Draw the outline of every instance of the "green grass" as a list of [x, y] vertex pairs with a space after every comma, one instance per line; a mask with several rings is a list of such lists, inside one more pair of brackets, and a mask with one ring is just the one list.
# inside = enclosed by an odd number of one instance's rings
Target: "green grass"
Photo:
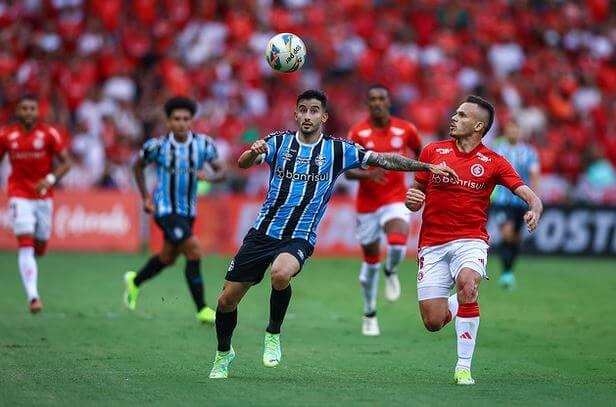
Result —
[[[452, 384], [452, 370], [455, 363], [455, 337], [452, 325], [437, 333], [428, 333], [420, 322], [416, 300], [414, 262], [406, 261], [402, 275], [403, 298], [396, 304], [386, 304], [380, 290], [379, 309], [382, 336], [374, 339], [360, 336], [361, 305], [357, 276], [358, 260], [312, 259], [294, 283], [292, 303], [282, 331], [283, 359], [279, 369], [265, 369], [261, 364], [263, 333], [268, 314], [269, 288], [265, 282], [251, 291], [240, 306], [239, 323], [233, 343], [238, 356], [231, 366], [231, 379], [211, 382], [207, 377], [215, 349], [215, 328], [197, 324], [180, 264], [143, 286], [136, 314], [124, 310], [121, 300], [123, 270], [140, 267], [146, 256], [51, 254], [40, 261], [40, 288], [45, 309], [41, 315], [29, 316], [14, 253], [0, 253], [0, 405], [238, 405], [446, 405], [613, 405], [616, 399], [616, 325], [614, 297], [616, 270], [613, 261], [586, 260], [522, 259], [518, 275], [519, 289], [503, 293], [494, 279], [481, 285], [481, 323], [472, 371], [478, 385], [462, 388]], [[210, 256], [203, 261], [208, 298], [214, 304], [229, 260]], [[497, 277], [498, 262], [493, 259], [489, 269]]]

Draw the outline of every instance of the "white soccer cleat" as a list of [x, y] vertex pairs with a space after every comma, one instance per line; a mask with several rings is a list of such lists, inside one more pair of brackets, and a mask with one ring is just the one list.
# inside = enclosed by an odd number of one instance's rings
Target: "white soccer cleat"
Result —
[[380, 330], [377, 317], [375, 316], [373, 317], [363, 317], [362, 332], [363, 336], [379, 336], [380, 334]]
[[385, 296], [388, 301], [393, 302], [397, 301], [400, 297], [401, 290], [398, 275], [397, 273], [394, 273], [386, 276], [385, 287]]

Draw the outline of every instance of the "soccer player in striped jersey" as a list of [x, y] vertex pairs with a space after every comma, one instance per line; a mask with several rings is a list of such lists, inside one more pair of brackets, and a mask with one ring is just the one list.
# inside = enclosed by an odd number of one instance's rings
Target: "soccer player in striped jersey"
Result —
[[[513, 272], [513, 266], [518, 255], [521, 243], [521, 230], [524, 223], [524, 215], [527, 209], [527, 203], [502, 186], [497, 186], [492, 196], [493, 211], [499, 224], [502, 238], [500, 250], [503, 266], [503, 272], [500, 279], [500, 284], [505, 288], [513, 288], [515, 284], [515, 278]], [[539, 186], [540, 166], [537, 152], [533, 147], [522, 140], [522, 133], [516, 123], [512, 119], [506, 125], [503, 139], [495, 145], [494, 151], [507, 159], [518, 173], [524, 182], [530, 186], [532, 190], [537, 191]]]
[[228, 366], [235, 356], [231, 343], [232, 334], [237, 322], [237, 307], [243, 297], [251, 287], [261, 281], [267, 268], [271, 265], [270, 319], [265, 334], [263, 362], [266, 367], [277, 367], [281, 359], [280, 330], [291, 296], [290, 279], [299, 273], [304, 263], [312, 253], [316, 238], [316, 231], [332, 193], [335, 181], [344, 171], [354, 168], [373, 166], [389, 170], [408, 171], [425, 171], [457, 178], [455, 172], [445, 166], [430, 165], [392, 153], [374, 153], [346, 140], [323, 135], [322, 128], [328, 117], [326, 96], [320, 91], [308, 90], [297, 97], [295, 117], [299, 130], [275, 132], [256, 142], [240, 156], [238, 163], [241, 168], [249, 168], [254, 164], [267, 163], [270, 167], [270, 179], [267, 197], [252, 228], [245, 237], [242, 245], [229, 266], [216, 312], [216, 326], [218, 346], [210, 378], [228, 378]]
[[[201, 252], [199, 242], [193, 234], [192, 229], [196, 213], [196, 198], [197, 180], [206, 180], [210, 182], [219, 182], [225, 179], [225, 169], [222, 162], [219, 158], [215, 144], [212, 138], [191, 131], [192, 119], [196, 111], [196, 103], [190, 99], [182, 97], [176, 97], [169, 100], [164, 106], [170, 133], [146, 141], [134, 166], [134, 175], [143, 200], [143, 208], [146, 213], [153, 213], [155, 222], [164, 234], [164, 242], [162, 250], [150, 258], [138, 273], [131, 271], [127, 272], [124, 277], [126, 286], [125, 303], [129, 309], [134, 310], [141, 285], [146, 281], [156, 276], [166, 267], [172, 265], [181, 253], [186, 257], [185, 275], [192, 297], [197, 309], [197, 319], [202, 322], [214, 323], [215, 311], [205, 305], [204, 287], [200, 269]], [[158, 185], [154, 193], [154, 201], [150, 198], [145, 181], [144, 171], [147, 164], [155, 164], [158, 178]], [[212, 171], [203, 171], [206, 163], [210, 166]]]

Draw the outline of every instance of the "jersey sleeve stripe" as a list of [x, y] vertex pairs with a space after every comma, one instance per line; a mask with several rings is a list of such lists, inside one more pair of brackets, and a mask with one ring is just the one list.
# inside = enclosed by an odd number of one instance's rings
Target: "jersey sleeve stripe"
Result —
[[338, 140], [333, 141], [334, 150], [333, 161], [334, 159], [333, 166], [333, 178], [331, 179], [336, 179], [342, 170], [343, 166], [344, 151], [343, 147], [342, 142]]

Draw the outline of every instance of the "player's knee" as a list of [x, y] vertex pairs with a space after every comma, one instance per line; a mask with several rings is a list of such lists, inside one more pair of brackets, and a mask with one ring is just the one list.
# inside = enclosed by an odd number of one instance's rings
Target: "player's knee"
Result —
[[471, 282], [466, 282], [462, 284], [458, 289], [458, 298], [460, 303], [469, 303], [477, 301], [478, 291], [478, 287], [474, 281], [469, 281]]
[[218, 299], [217, 305], [218, 309], [219, 309], [224, 312], [230, 312], [234, 310], [237, 306], [239, 302], [235, 298], [224, 291], [222, 292]]
[[436, 318], [435, 316], [429, 315], [431, 316], [424, 316], [423, 318], [423, 322], [426, 329], [431, 332], [435, 332], [441, 330], [444, 325], [445, 320], [442, 318]]
[[271, 282], [273, 287], [277, 290], [283, 290], [289, 285], [291, 277], [287, 271], [282, 268], [274, 268], [273, 266], [271, 273]]
[[160, 262], [164, 264], [166, 267], [171, 266], [174, 264], [177, 258], [177, 255], [170, 253], [166, 253], [162, 252], [164, 253], [159, 254], [159, 258]]

